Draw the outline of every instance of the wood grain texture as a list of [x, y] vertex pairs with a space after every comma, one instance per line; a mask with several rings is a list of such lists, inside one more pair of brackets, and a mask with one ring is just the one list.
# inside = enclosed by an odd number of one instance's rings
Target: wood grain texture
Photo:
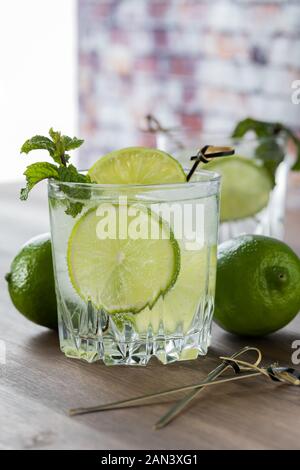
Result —
[[[254, 449], [273, 449], [300, 448], [300, 389], [278, 385], [260, 378], [244, 383], [229, 384], [204, 392], [193, 406], [173, 423], [161, 431], [153, 431], [152, 426], [166, 409], [165, 404], [127, 410], [120, 410], [71, 418], [65, 413], [69, 407], [86, 406], [198, 381], [218, 363], [218, 356], [231, 353], [245, 345], [245, 340], [229, 335], [214, 326], [212, 345], [207, 358], [165, 366], [155, 361], [145, 368], [119, 367], [109, 368], [100, 363], [90, 365], [65, 358], [60, 351], [56, 334], [34, 325], [18, 314], [10, 301], [3, 275], [8, 271], [11, 260], [23, 243], [32, 236], [49, 230], [47, 204], [45, 187], [34, 190], [28, 203], [18, 202], [19, 184], [2, 184], [0, 191], [0, 338], [7, 343], [7, 364], [0, 367], [0, 449], [227, 449], [231, 448]], [[276, 359], [285, 364], [290, 364], [293, 339], [300, 339], [300, 317], [282, 331], [260, 340], [251, 340], [251, 344], [261, 348], [268, 363]], [[294, 176], [290, 179], [286, 231], [286, 239], [300, 255], [300, 178]]]

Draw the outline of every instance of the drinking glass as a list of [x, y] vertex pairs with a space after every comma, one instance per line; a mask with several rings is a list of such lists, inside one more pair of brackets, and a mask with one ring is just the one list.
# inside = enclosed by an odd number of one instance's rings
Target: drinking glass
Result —
[[[153, 355], [165, 364], [180, 360], [190, 360], [206, 354], [210, 342], [216, 272], [216, 252], [219, 210], [219, 194], [220, 178], [217, 174], [206, 171], [196, 171], [189, 183], [150, 185], [120, 185], [67, 183], [50, 180], [48, 187], [53, 257], [59, 320], [59, 333], [61, 349], [66, 356], [92, 362], [101, 360], [107, 365], [146, 365]], [[143, 221], [162, 228], [162, 233], [158, 234], [147, 231], [146, 236], [130, 230], [137, 224], [133, 214], [138, 212]], [[147, 293], [156, 285], [168, 278], [167, 273], [172, 260], [172, 281], [146, 304]], [[117, 214], [117, 230], [102, 231], [105, 210]], [[115, 254], [111, 261], [119, 267], [107, 278], [112, 250]], [[102, 276], [108, 279], [103, 289]], [[130, 304], [129, 299], [135, 299], [134, 309]], [[120, 218], [121, 209], [127, 217]]]
[[[169, 153], [179, 160], [182, 164], [187, 165], [190, 157], [206, 144], [210, 144], [224, 146], [231, 146], [235, 148], [235, 154], [261, 163], [262, 159], [266, 162], [275, 162], [275, 155], [271, 154], [275, 141], [276, 148], [283, 156], [282, 161], [278, 164], [274, 173], [274, 185], [270, 191], [267, 205], [261, 211], [244, 218], [234, 218], [230, 220], [220, 220], [219, 237], [219, 241], [221, 242], [242, 234], [256, 234], [270, 236], [279, 239], [283, 239], [284, 235], [284, 222], [286, 199], [287, 178], [289, 170], [291, 166], [291, 159], [289, 155], [285, 153], [286, 143], [283, 138], [249, 138], [233, 139], [229, 137], [209, 135], [204, 136], [192, 129], [184, 129], [178, 130], [174, 129], [166, 132], [157, 132], [156, 137], [156, 143], [157, 147]], [[249, 197], [251, 197], [251, 191], [249, 191]], [[221, 189], [221, 200], [222, 198], [222, 187]]]

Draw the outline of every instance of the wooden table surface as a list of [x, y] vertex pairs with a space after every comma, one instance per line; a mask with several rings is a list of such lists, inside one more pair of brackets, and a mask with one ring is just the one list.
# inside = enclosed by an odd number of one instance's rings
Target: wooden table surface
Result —
[[[127, 410], [121, 410], [69, 418], [65, 411], [70, 407], [87, 406], [190, 383], [197, 381], [218, 364], [218, 357], [223, 354], [229, 354], [246, 345], [244, 339], [240, 339], [224, 332], [214, 325], [212, 346], [206, 358], [164, 366], [154, 360], [147, 368], [123, 367], [106, 367], [102, 363], [88, 364], [66, 358], [60, 351], [56, 334], [29, 322], [16, 311], [11, 303], [3, 276], [9, 270], [10, 262], [23, 243], [30, 237], [48, 230], [48, 215], [45, 188], [35, 189], [27, 203], [18, 202], [18, 191], [20, 184], [1, 184], [0, 196], [0, 339], [6, 343], [6, 364], [0, 366], [0, 449], [229, 449], [300, 448], [300, 388], [278, 385], [261, 377], [250, 381], [223, 385], [202, 393], [201, 397], [191, 408], [168, 427], [160, 431], [153, 431], [152, 426], [167, 408], [165, 404]], [[267, 363], [276, 360], [291, 365], [292, 341], [300, 338], [300, 315], [287, 328], [264, 339], [251, 340], [251, 344], [260, 347]], [[298, 175], [290, 178], [286, 224], [286, 240], [300, 255], [300, 181]]]

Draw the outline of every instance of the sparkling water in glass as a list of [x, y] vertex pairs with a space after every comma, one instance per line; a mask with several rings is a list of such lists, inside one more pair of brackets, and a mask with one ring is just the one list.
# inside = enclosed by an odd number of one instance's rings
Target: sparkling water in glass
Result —
[[[48, 188], [54, 267], [58, 308], [60, 345], [66, 356], [92, 362], [102, 359], [106, 365], [146, 365], [153, 355], [165, 364], [180, 360], [190, 360], [206, 354], [210, 341], [216, 272], [216, 252], [219, 210], [219, 191], [220, 179], [217, 174], [205, 171], [197, 171], [189, 183], [153, 185], [109, 185], [66, 183], [50, 180]], [[97, 251], [99, 234], [93, 228], [84, 230], [80, 250], [88, 256], [82, 256], [82, 264], [87, 274], [91, 263], [91, 274], [82, 279], [80, 271], [75, 275], [70, 266], [70, 249], [74, 244], [74, 238], [83, 220], [91, 214], [101, 220], [101, 209], [104, 204], [112, 209], [126, 203], [127, 210], [135, 205], [145, 217], [149, 216], [151, 221], [160, 220], [165, 227], [169, 227], [178, 249], [176, 253], [176, 277], [165, 292], [160, 292], [152, 305], [147, 305], [140, 311], [108, 311], [102, 300], [107, 292], [99, 290], [96, 299], [85, 294], [95, 288], [95, 279], [103, 268]], [[143, 267], [143, 253], [139, 252], [138, 259], [141, 272], [133, 274], [139, 276], [139, 285], [128, 285], [127, 294], [142, 295], [155, 280], [149, 278], [147, 267]], [[122, 280], [115, 276], [110, 282], [121, 284], [115, 286], [107, 285], [105, 290], [119, 293]], [[151, 263], [151, 246], [146, 239], [144, 254]], [[84, 285], [82, 293], [75, 282], [76, 275]], [[118, 253], [118, 262], [123, 263], [125, 256], [122, 250]], [[161, 261], [159, 277], [164, 278], [164, 265]], [[128, 240], [132, 247], [138, 247], [138, 241]], [[128, 259], [132, 270], [136, 269], [134, 260]], [[76, 258], [80, 260], [80, 253], [75, 252]], [[119, 220], [120, 229], [125, 222]]]

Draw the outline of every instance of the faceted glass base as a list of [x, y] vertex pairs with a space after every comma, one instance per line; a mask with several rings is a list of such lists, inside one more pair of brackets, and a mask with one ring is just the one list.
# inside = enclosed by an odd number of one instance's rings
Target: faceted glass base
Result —
[[141, 337], [135, 341], [127, 342], [118, 342], [110, 337], [94, 338], [68, 334], [68, 330], [60, 323], [61, 350], [67, 357], [84, 360], [90, 363], [101, 360], [107, 365], [136, 365], [143, 366], [147, 365], [151, 357], [156, 357], [162, 364], [168, 364], [177, 361], [196, 359], [200, 355], [206, 355], [210, 342], [211, 337], [210, 330], [211, 321], [204, 323], [202, 330], [195, 331], [186, 335], [159, 336], [144, 338]]

